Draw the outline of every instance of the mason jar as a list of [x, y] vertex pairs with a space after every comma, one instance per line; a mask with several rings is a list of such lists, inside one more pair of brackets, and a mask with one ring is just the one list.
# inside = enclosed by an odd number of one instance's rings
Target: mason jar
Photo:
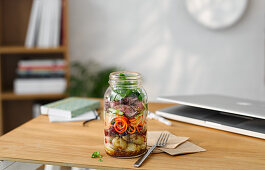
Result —
[[127, 157], [127, 158], [139, 156], [146, 152], [147, 148], [147, 116], [148, 108], [147, 95], [142, 85], [142, 79], [141, 74], [134, 72], [122, 71], [120, 72], [114, 72], [110, 74], [109, 79], [109, 86], [105, 93], [104, 98], [104, 124], [105, 122], [104, 131], [105, 134], [104, 139], [104, 145], [106, 153], [114, 157]]

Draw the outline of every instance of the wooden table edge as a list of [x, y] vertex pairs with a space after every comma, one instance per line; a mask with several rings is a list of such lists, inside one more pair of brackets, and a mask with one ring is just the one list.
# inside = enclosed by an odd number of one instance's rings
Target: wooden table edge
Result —
[[123, 170], [121, 169], [127, 170], [134, 169], [132, 164], [132, 168], [123, 168], [117, 167], [103, 166], [105, 165], [100, 166], [92, 165], [76, 164], [60, 162], [46, 161], [40, 160], [42, 161], [36, 160], [22, 159], [16, 158], [0, 157], [0, 161], [10, 161], [21, 162], [28, 163], [41, 164], [62, 166], [73, 167], [85, 168], [100, 169], [111, 169], [115, 170], [119, 169]]

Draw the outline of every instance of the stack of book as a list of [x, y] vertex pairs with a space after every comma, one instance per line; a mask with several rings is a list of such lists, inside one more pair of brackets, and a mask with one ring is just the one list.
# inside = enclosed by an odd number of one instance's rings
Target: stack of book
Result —
[[61, 33], [64, 30], [61, 30], [61, 26], [63, 22], [63, 17], [62, 17], [64, 9], [62, 9], [64, 1], [65, 0], [33, 0], [31, 11], [30, 18], [27, 31], [25, 45], [27, 47], [32, 47], [36, 46], [39, 47], [58, 47], [60, 44], [60, 38], [62, 38]]
[[21, 60], [18, 62], [17, 73], [17, 77], [14, 81], [14, 92], [18, 94], [35, 94], [56, 93], [62, 93], [64, 92], [66, 88], [65, 71], [65, 64], [64, 60], [60, 59], [52, 59], [38, 60], [34, 59], [32, 60]]
[[65, 99], [64, 99], [48, 104], [41, 106], [41, 114], [46, 114], [49, 116], [49, 120], [52, 122], [61, 122], [76, 121], [80, 121], [93, 120], [98, 118], [98, 113], [97, 115], [96, 109], [100, 108], [100, 102], [97, 100], [93, 100], [84, 98], [74, 97], [70, 97]]

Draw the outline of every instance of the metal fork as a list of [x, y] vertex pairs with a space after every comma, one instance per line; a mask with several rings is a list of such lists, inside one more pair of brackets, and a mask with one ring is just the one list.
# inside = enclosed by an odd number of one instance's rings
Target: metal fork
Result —
[[161, 133], [156, 143], [157, 144], [155, 144], [148, 150], [146, 154], [145, 154], [138, 160], [134, 163], [134, 167], [140, 167], [141, 165], [150, 154], [157, 146], [160, 147], [165, 146], [168, 140], [169, 136], [169, 134], [167, 133]]

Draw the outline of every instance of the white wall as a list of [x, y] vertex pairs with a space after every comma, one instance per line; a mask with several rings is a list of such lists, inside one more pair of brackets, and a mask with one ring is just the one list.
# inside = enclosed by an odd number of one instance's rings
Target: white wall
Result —
[[232, 27], [221, 31], [215, 31], [209, 30], [201, 26], [194, 21], [187, 12], [185, 6], [185, 1], [181, 0], [79, 0], [70, 0], [70, 52], [72, 60], [94, 59], [107, 66], [113, 65], [120, 66], [132, 71], [136, 71], [142, 73], [144, 77], [144, 85], [152, 101], [159, 95], [216, 93], [253, 99], [265, 100], [264, 69], [264, 30], [265, 1], [257, 0], [251, 0], [248, 5], [247, 11], [240, 21]]

